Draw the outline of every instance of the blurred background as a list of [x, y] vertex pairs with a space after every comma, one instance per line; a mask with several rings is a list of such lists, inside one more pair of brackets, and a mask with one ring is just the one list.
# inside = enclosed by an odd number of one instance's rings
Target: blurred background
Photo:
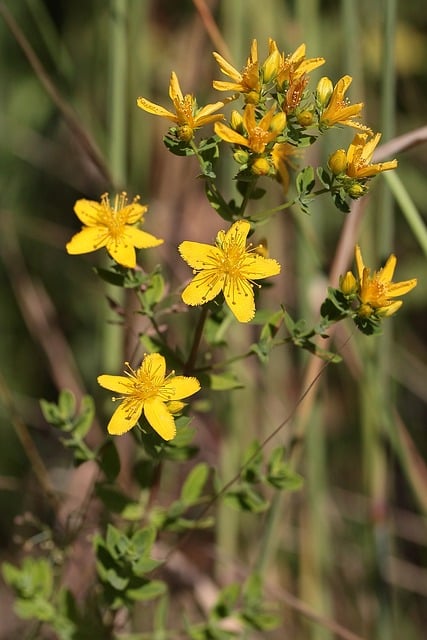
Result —
[[[324, 56], [326, 64], [312, 74], [312, 82], [327, 74], [334, 82], [347, 73], [354, 77], [349, 99], [365, 102], [364, 123], [383, 134], [382, 143], [420, 129], [419, 140], [398, 154], [397, 183], [381, 175], [363, 205], [352, 239], [361, 243], [367, 264], [377, 268], [392, 251], [399, 257], [395, 281], [418, 276], [418, 285], [378, 339], [359, 335], [350, 327], [337, 334], [334, 346], [344, 357], [343, 363], [327, 367], [308, 405], [299, 409], [275, 443], [287, 442], [298, 432], [303, 444], [297, 467], [305, 479], [304, 489], [282, 502], [271, 537], [266, 563], [271, 599], [283, 603], [283, 628], [264, 637], [298, 640], [343, 637], [420, 639], [427, 627], [427, 383], [426, 286], [427, 146], [425, 133], [427, 106], [427, 14], [423, 0], [303, 0], [117, 0], [74, 3], [63, 0], [17, 0], [0, 3], [0, 560], [13, 561], [20, 554], [16, 528], [27, 511], [48, 522], [51, 515], [22, 443], [21, 423], [25, 424], [57, 490], [66, 493], [70, 460], [40, 414], [39, 398], [55, 400], [61, 387], [94, 395], [104, 430], [103, 393], [96, 387], [98, 373], [120, 371], [124, 358], [134, 350], [138, 326], [123, 338], [122, 327], [105, 321], [114, 319], [105, 290], [91, 268], [101, 261], [97, 253], [76, 258], [66, 254], [64, 245], [80, 227], [72, 208], [78, 198], [98, 199], [103, 192], [123, 188], [149, 205], [145, 229], [166, 239], [159, 254], [176, 287], [190, 276], [175, 249], [184, 238], [210, 242], [222, 225], [207, 203], [194, 161], [170, 155], [161, 143], [168, 123], [136, 108], [139, 94], [167, 107], [170, 70], [176, 70], [184, 93], [195, 93], [200, 105], [220, 99], [210, 86], [213, 79], [223, 79], [210, 52], [217, 50], [239, 69], [244, 66], [253, 37], [258, 39], [261, 60], [266, 57], [268, 36], [276, 40], [281, 51], [292, 52], [305, 41], [308, 57]], [[266, 369], [236, 368], [247, 387], [222, 403], [222, 416], [199, 418], [207, 429], [198, 436], [202, 457], [229, 478], [238, 468], [242, 443], [267, 436], [287, 417], [310, 380], [311, 359], [288, 346], [275, 351]], [[266, 230], [271, 254], [284, 264], [282, 281], [269, 295], [270, 306], [286, 305], [293, 316], [315, 321], [328, 284], [328, 277], [346, 219], [328, 199], [317, 199], [309, 216], [296, 212], [280, 214]], [[251, 564], [265, 523], [222, 507], [219, 513], [216, 548], [205, 551], [210, 560], [216, 554], [216, 578], [224, 583], [234, 571]], [[312, 165], [325, 163], [331, 150], [348, 145], [354, 133], [341, 128], [309, 150]], [[11, 595], [0, 587], [0, 638], [11, 638], [17, 623], [10, 612]], [[231, 157], [222, 176], [225, 192], [233, 196]], [[288, 595], [295, 595], [321, 617], [320, 621], [302, 611]], [[280, 188], [269, 182], [269, 201], [275, 207], [281, 200]], [[250, 341], [251, 334], [234, 333], [236, 347]], [[340, 636], [326, 621], [336, 621], [345, 629]]]

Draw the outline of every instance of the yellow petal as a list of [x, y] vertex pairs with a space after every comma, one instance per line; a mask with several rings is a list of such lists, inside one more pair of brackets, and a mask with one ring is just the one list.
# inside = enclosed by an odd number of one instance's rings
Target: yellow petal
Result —
[[397, 262], [397, 257], [392, 253], [387, 260], [383, 268], [379, 271], [377, 276], [379, 281], [383, 283], [391, 283], [394, 273]]
[[181, 256], [193, 269], [204, 269], [210, 266], [214, 266], [221, 257], [221, 252], [216, 247], [207, 244], [190, 241], [184, 241], [179, 245], [178, 249]]
[[108, 230], [104, 227], [93, 227], [95, 226], [82, 229], [79, 233], [75, 234], [67, 244], [66, 249], [68, 253], [73, 255], [92, 252], [106, 245], [108, 241]]
[[173, 417], [166, 407], [164, 403], [157, 398], [147, 400], [144, 404], [144, 414], [151, 427], [166, 441], [172, 440], [176, 434], [176, 429]]
[[255, 316], [255, 307], [253, 289], [251, 284], [245, 278], [227, 278], [224, 287], [224, 296], [228, 306], [239, 322], [248, 322]]
[[247, 254], [244, 259], [241, 269], [242, 274], [247, 278], [251, 280], [260, 279], [280, 274], [281, 266], [276, 260], [264, 257], [254, 254]]
[[139, 419], [142, 412], [143, 404], [142, 402], [136, 402], [131, 398], [125, 398], [120, 404], [113, 414], [107, 427], [108, 432], [113, 435], [121, 435], [128, 431], [135, 426]]
[[213, 51], [213, 56], [219, 65], [222, 72], [226, 75], [230, 77], [237, 82], [241, 82], [241, 75], [239, 71], [238, 71], [219, 54]]
[[126, 237], [125, 232], [120, 239], [113, 239], [109, 238], [106, 247], [109, 254], [117, 263], [125, 267], [132, 268], [136, 268], [136, 255], [134, 247], [130, 240]]
[[235, 83], [224, 81], [219, 81], [215, 80], [214, 82], [213, 80], [213, 88], [218, 91], [230, 91], [239, 92], [243, 90], [243, 86], [242, 86], [241, 82]]
[[358, 278], [360, 282], [363, 280], [363, 276], [365, 267], [359, 245], [355, 245], [355, 261], [357, 270]]
[[123, 235], [125, 236], [127, 241], [131, 243], [134, 247], [139, 248], [149, 248], [157, 246], [163, 243], [164, 241], [163, 239], [159, 239], [149, 233], [137, 228], [133, 227], [127, 227], [125, 230]]
[[74, 211], [82, 223], [88, 226], [92, 226], [99, 225], [99, 223], [103, 221], [104, 217], [104, 209], [102, 205], [96, 201], [92, 201], [84, 199], [81, 199], [75, 202]]
[[170, 77], [169, 92], [169, 96], [173, 103], [177, 100], [181, 102], [183, 100], [183, 96], [178, 79], [176, 74], [173, 70]]
[[214, 299], [222, 290], [225, 278], [225, 275], [220, 275], [215, 271], [202, 271], [196, 275], [182, 293], [182, 299], [185, 304], [192, 306], [205, 304], [205, 303]]
[[152, 380], [154, 376], [160, 382], [164, 380], [166, 373], [166, 363], [165, 359], [161, 354], [157, 353], [152, 353], [145, 356], [140, 368], [143, 372], [147, 374]]
[[179, 376], [173, 376], [165, 383], [164, 387], [167, 391], [171, 393], [170, 400], [179, 400], [187, 397], [195, 393], [200, 390], [200, 384], [198, 380], [193, 377]]
[[243, 249], [246, 245], [246, 239], [248, 234], [250, 230], [250, 223], [246, 220], [238, 220], [229, 228], [224, 237], [223, 242], [236, 244]]
[[129, 377], [123, 376], [111, 375], [106, 374], [98, 376], [97, 380], [99, 385], [109, 390], [122, 394], [127, 395], [133, 390], [134, 386], [132, 382]]
[[136, 202], [134, 202], [122, 208], [120, 212], [121, 219], [128, 224], [134, 224], [139, 221], [141, 221], [146, 212], [148, 207], [140, 204]]
[[156, 115], [167, 118], [176, 123], [178, 122], [177, 115], [169, 111], [161, 106], [151, 102], [143, 97], [139, 97], [137, 100], [137, 106], [147, 112]]
[[410, 280], [404, 281], [396, 283], [391, 283], [387, 288], [387, 297], [396, 297], [404, 295], [413, 289], [417, 284], [417, 279], [412, 279]]
[[237, 144], [248, 147], [249, 143], [247, 139], [243, 136], [226, 125], [221, 122], [216, 122], [214, 126], [215, 133], [222, 139], [233, 144]]

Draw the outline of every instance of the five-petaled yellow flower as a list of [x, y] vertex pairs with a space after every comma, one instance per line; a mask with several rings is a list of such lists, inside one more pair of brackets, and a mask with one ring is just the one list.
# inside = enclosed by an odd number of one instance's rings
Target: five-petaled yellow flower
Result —
[[401, 282], [393, 283], [392, 280], [397, 261], [395, 255], [390, 255], [383, 267], [371, 275], [370, 269], [364, 264], [360, 248], [357, 244], [355, 250], [355, 258], [358, 282], [358, 295], [361, 304], [357, 312], [360, 317], [369, 317], [373, 315], [380, 316], [390, 316], [396, 312], [403, 304], [401, 300], [395, 301], [392, 299], [406, 294], [410, 291], [417, 285], [417, 279], [413, 279]]
[[223, 91], [233, 91], [245, 94], [245, 99], [247, 103], [257, 104], [259, 101], [261, 88], [257, 40], [253, 39], [251, 46], [251, 51], [244, 68], [241, 73], [229, 63], [219, 54], [214, 51], [213, 55], [223, 73], [232, 79], [232, 82], [226, 81], [214, 81], [213, 86], [216, 90]]
[[268, 144], [282, 134], [286, 124], [286, 115], [282, 112], [276, 113], [276, 109], [273, 105], [268, 112], [257, 122], [255, 115], [255, 107], [252, 103], [245, 106], [242, 123], [247, 135], [243, 135], [219, 121], [214, 125], [215, 133], [222, 139], [233, 144], [237, 144], [248, 148], [253, 152], [257, 154], [263, 153]]
[[66, 249], [69, 254], [79, 254], [88, 253], [104, 247], [115, 261], [124, 267], [135, 268], [136, 264], [136, 257], [135, 248], [149, 248], [161, 245], [164, 241], [136, 227], [136, 223], [143, 222], [143, 217], [147, 210], [147, 206], [139, 204], [139, 197], [137, 197], [129, 204], [125, 193], [116, 196], [112, 206], [108, 194], [102, 194], [100, 202], [83, 199], [76, 201], [74, 211], [84, 226], [66, 245]]
[[[326, 60], [322, 57], [307, 59], [305, 58], [306, 52], [306, 46], [303, 42], [292, 54], [286, 55], [281, 52], [276, 77], [276, 84], [281, 88], [296, 81], [306, 74], [324, 64]], [[270, 56], [275, 54], [278, 50], [277, 43], [270, 38], [269, 45]]]
[[[372, 134], [370, 129], [353, 118], [359, 118], [364, 105], [360, 103], [351, 104], [344, 96], [352, 81], [351, 75], [344, 75], [333, 88], [329, 78], [322, 78], [318, 84], [318, 96], [323, 107], [320, 117], [319, 124], [324, 127], [331, 127], [337, 124], [345, 125], [364, 130]], [[331, 91], [328, 87], [331, 86]]]
[[370, 139], [367, 133], [360, 134], [356, 134], [346, 153], [347, 165], [345, 171], [349, 177], [359, 179], [369, 178], [381, 172], [396, 168], [398, 163], [396, 159], [386, 162], [370, 164], [375, 149], [382, 135], [378, 133]]
[[196, 99], [190, 94], [183, 95], [176, 73], [172, 71], [169, 86], [169, 96], [175, 108], [175, 113], [142, 97], [137, 98], [137, 105], [142, 109], [152, 114], [167, 118], [177, 125], [177, 135], [179, 139], [185, 142], [189, 142], [194, 136], [194, 131], [199, 128], [207, 124], [223, 119], [223, 114], [214, 114], [225, 105], [224, 101], [220, 101], [198, 109]]
[[280, 274], [280, 265], [276, 260], [263, 257], [252, 248], [246, 246], [246, 241], [250, 228], [250, 223], [244, 219], [234, 223], [227, 232], [219, 231], [214, 246], [197, 242], [185, 241], [179, 246], [179, 251], [183, 259], [193, 268], [196, 275], [182, 293], [182, 300], [189, 305], [200, 305], [213, 300], [222, 290], [227, 304], [239, 322], [248, 322], [254, 317], [255, 309], [253, 286], [256, 280]]
[[126, 362], [127, 369], [124, 376], [108, 375], [100, 375], [97, 380], [102, 387], [121, 394], [112, 400], [122, 400], [111, 418], [107, 428], [109, 433], [113, 435], [121, 435], [135, 426], [143, 412], [146, 419], [153, 429], [165, 440], [172, 440], [176, 434], [176, 429], [173, 414], [181, 411], [185, 404], [181, 400], [197, 392], [200, 388], [200, 382], [195, 377], [177, 376], [172, 372], [166, 376], [166, 365], [165, 358], [157, 353], [146, 355], [139, 368], [135, 370]]

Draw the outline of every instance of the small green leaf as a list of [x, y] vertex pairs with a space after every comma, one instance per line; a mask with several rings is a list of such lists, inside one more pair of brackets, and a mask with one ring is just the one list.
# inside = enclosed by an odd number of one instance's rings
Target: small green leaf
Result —
[[133, 600], [144, 601], [151, 600], [160, 597], [166, 593], [166, 586], [164, 582], [159, 580], [155, 580], [144, 583], [140, 586], [136, 588], [129, 588], [127, 591], [127, 596]]
[[211, 389], [215, 391], [227, 391], [235, 389], [239, 389], [245, 387], [242, 384], [232, 372], [228, 372], [221, 374], [210, 374], [207, 376], [208, 380], [208, 384]]
[[201, 494], [209, 474], [209, 466], [205, 463], [200, 463], [191, 470], [184, 483], [181, 493], [181, 501], [186, 505], [190, 506], [197, 502]]

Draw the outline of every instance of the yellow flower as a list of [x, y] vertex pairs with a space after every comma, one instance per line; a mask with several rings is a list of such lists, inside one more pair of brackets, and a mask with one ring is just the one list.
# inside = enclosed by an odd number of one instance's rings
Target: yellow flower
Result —
[[122, 400], [111, 418], [107, 428], [109, 433], [113, 435], [121, 435], [135, 426], [143, 412], [149, 424], [164, 440], [172, 440], [176, 434], [175, 422], [172, 414], [182, 409], [185, 404], [179, 401], [197, 392], [200, 388], [200, 382], [195, 377], [175, 376], [173, 370], [167, 377], [165, 357], [157, 353], [145, 355], [143, 362], [137, 370], [133, 370], [127, 362], [125, 376], [107, 375], [100, 375], [97, 380], [102, 387], [121, 394], [121, 396], [112, 400]]
[[253, 152], [258, 154], [263, 153], [267, 145], [278, 137], [283, 131], [286, 125], [286, 116], [283, 112], [275, 113], [277, 107], [273, 106], [257, 123], [255, 116], [255, 106], [252, 104], [247, 104], [244, 110], [243, 119], [242, 123], [247, 135], [246, 137], [224, 124], [219, 122], [215, 123], [214, 128], [217, 135], [222, 139], [233, 144], [237, 144], [248, 148]]
[[213, 86], [216, 90], [223, 91], [235, 91], [245, 94], [246, 98], [246, 102], [256, 104], [259, 102], [261, 87], [258, 54], [257, 40], [253, 39], [251, 46], [251, 51], [244, 68], [241, 73], [229, 63], [219, 54], [214, 51], [213, 55], [223, 73], [232, 79], [232, 82], [226, 81], [214, 81]]
[[396, 159], [389, 161], [380, 163], [370, 164], [375, 149], [382, 135], [378, 133], [373, 137], [369, 139], [368, 134], [364, 133], [362, 134], [356, 134], [346, 153], [347, 161], [346, 173], [349, 177], [359, 179], [368, 178], [384, 171], [396, 168], [398, 163]]
[[[364, 130], [372, 134], [371, 129], [353, 119], [359, 117], [363, 107], [363, 103], [350, 104], [344, 96], [352, 81], [351, 77], [347, 75], [338, 80], [320, 116], [320, 125], [326, 127], [331, 127], [336, 124], [340, 124]], [[326, 88], [330, 86], [327, 78], [323, 78], [319, 81], [319, 85], [323, 90], [325, 94], [325, 99], [328, 92]]]
[[[325, 63], [325, 59], [320, 57], [309, 59], [305, 59], [306, 50], [306, 46], [303, 42], [292, 54], [286, 56], [282, 52], [279, 68], [277, 74], [276, 81], [277, 85], [281, 88], [288, 83], [292, 83], [299, 79], [306, 74]], [[270, 56], [273, 52], [278, 51], [276, 42], [270, 38], [269, 43]]]
[[175, 72], [172, 72], [169, 87], [169, 95], [175, 109], [175, 113], [142, 97], [137, 98], [137, 105], [142, 109], [152, 114], [167, 118], [177, 125], [177, 135], [179, 139], [188, 142], [193, 138], [195, 130], [207, 124], [223, 119], [224, 115], [213, 113], [224, 106], [224, 102], [222, 101], [207, 105], [199, 110], [195, 98], [189, 94], [183, 95]]
[[248, 322], [254, 317], [255, 309], [253, 286], [256, 280], [280, 274], [280, 264], [275, 260], [262, 257], [249, 247], [246, 247], [246, 239], [250, 229], [250, 223], [244, 219], [234, 223], [227, 232], [219, 231], [214, 246], [195, 242], [185, 241], [178, 247], [182, 258], [193, 268], [196, 275], [182, 293], [182, 300], [189, 305], [200, 305], [213, 300], [222, 290], [227, 304], [239, 322]]
[[361, 304], [358, 310], [358, 315], [364, 317], [369, 317], [373, 315], [382, 316], [390, 316], [396, 312], [402, 305], [402, 301], [393, 301], [392, 299], [406, 294], [414, 288], [417, 284], [417, 279], [413, 279], [396, 283], [393, 283], [392, 280], [397, 260], [393, 254], [388, 258], [384, 267], [370, 275], [370, 269], [365, 266], [361, 253], [360, 247], [356, 244], [355, 251], [355, 258], [358, 281], [358, 294]]
[[76, 201], [74, 211], [84, 226], [66, 245], [66, 249], [69, 254], [83, 254], [105, 247], [112, 258], [119, 264], [125, 267], [134, 268], [136, 264], [136, 257], [135, 248], [148, 248], [158, 246], [164, 241], [134, 226], [138, 222], [143, 222], [143, 217], [147, 210], [147, 206], [139, 204], [139, 197], [135, 198], [132, 203], [128, 204], [126, 193], [115, 196], [114, 206], [111, 205], [108, 194], [102, 194], [100, 202], [83, 199]]

